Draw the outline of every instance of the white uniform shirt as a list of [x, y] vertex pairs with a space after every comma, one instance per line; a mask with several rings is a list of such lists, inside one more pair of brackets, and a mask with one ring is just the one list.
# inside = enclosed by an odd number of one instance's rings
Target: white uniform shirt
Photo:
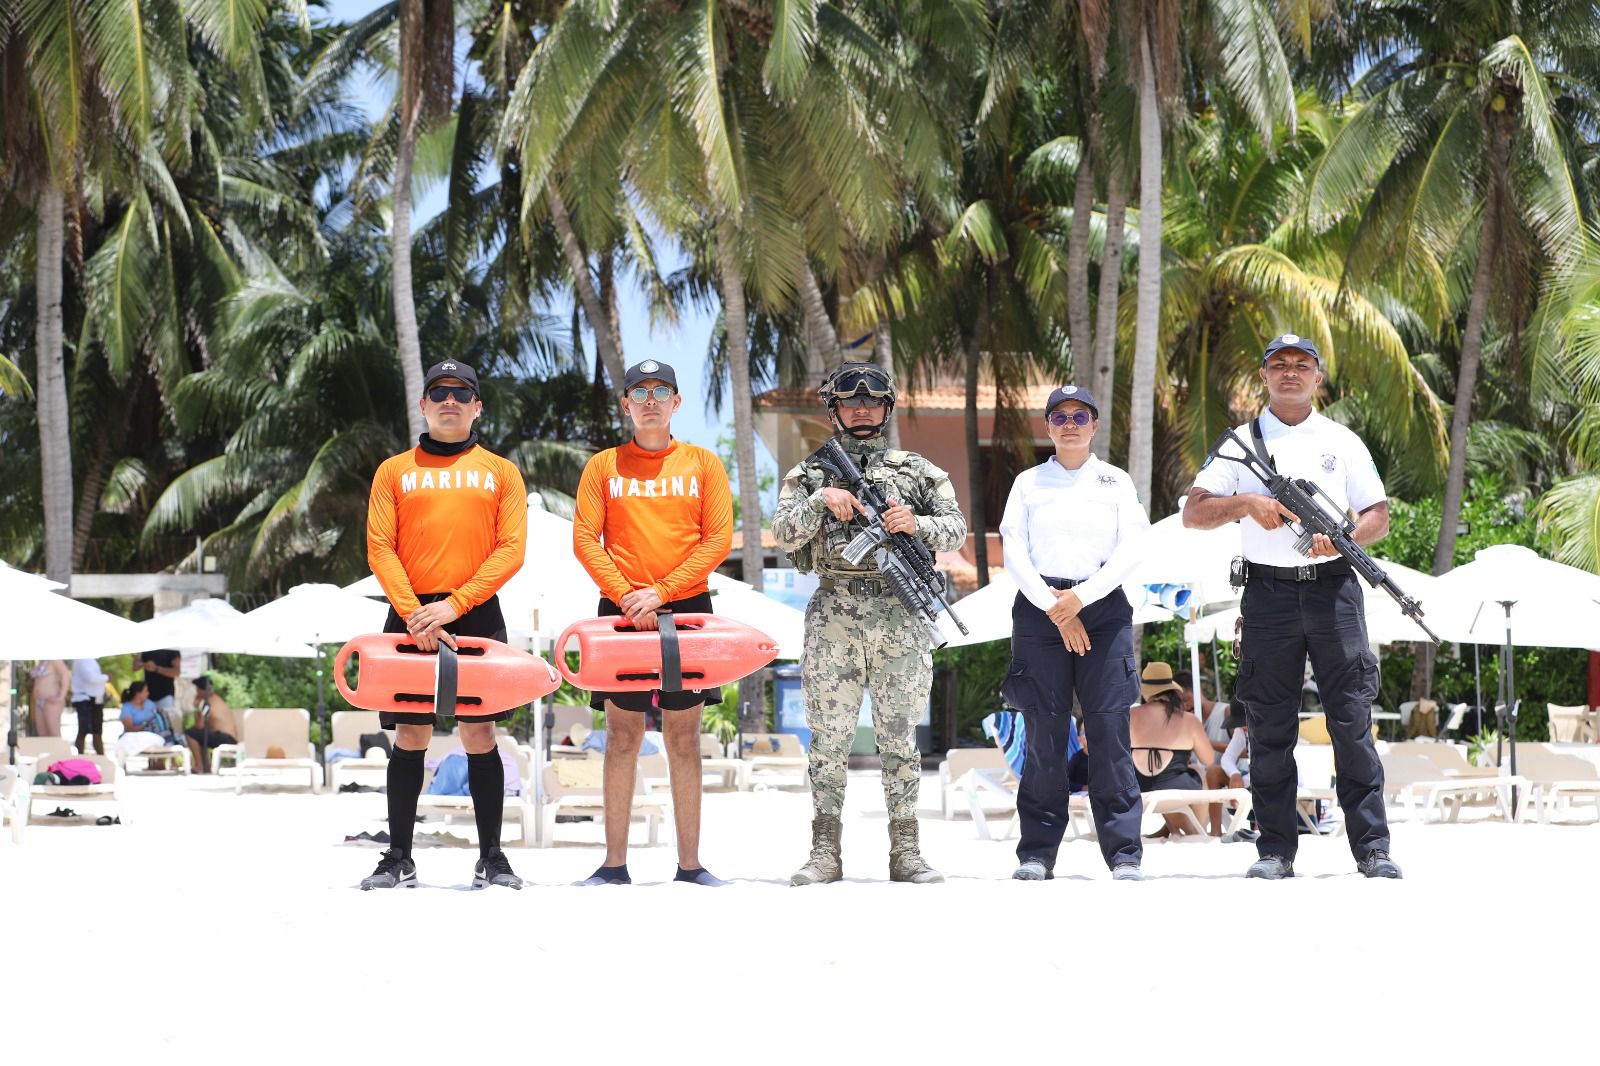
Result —
[[[1281, 474], [1314, 481], [1341, 507], [1360, 512], [1386, 499], [1386, 493], [1367, 447], [1354, 432], [1314, 411], [1298, 425], [1288, 426], [1266, 409], [1259, 418], [1266, 449]], [[1242, 523], [1242, 542], [1245, 559], [1262, 565], [1292, 567], [1305, 565], [1308, 559], [1293, 546], [1297, 535], [1286, 526], [1268, 531], [1247, 516]], [[1244, 465], [1224, 459], [1212, 457], [1196, 476], [1194, 485], [1218, 496], [1252, 493], [1266, 494], [1265, 486]], [[1235, 431], [1253, 452], [1256, 446], [1248, 422]], [[1224, 447], [1224, 454], [1241, 454], [1231, 442]]]
[[1085, 608], [1120, 586], [1135, 563], [1150, 525], [1128, 473], [1091, 455], [1077, 471], [1064, 468], [1054, 457], [1019, 474], [1011, 489], [1000, 527], [1006, 571], [1029, 601], [1042, 610], [1048, 610], [1056, 600], [1043, 575], [1082, 581], [1074, 590]]
[[97, 660], [81, 658], [72, 660], [72, 703], [86, 700], [101, 701], [104, 697], [104, 687], [109, 678], [100, 668]]

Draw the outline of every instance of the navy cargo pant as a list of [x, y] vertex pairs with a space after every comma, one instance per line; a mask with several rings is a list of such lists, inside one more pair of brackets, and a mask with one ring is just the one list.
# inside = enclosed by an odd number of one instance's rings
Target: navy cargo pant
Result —
[[1364, 596], [1358, 579], [1342, 561], [1319, 565], [1316, 577], [1304, 581], [1250, 571], [1241, 606], [1244, 622], [1237, 694], [1245, 704], [1251, 751], [1251, 783], [1260, 855], [1293, 859], [1299, 839], [1296, 811], [1297, 771], [1295, 760], [1305, 663], [1308, 655], [1318, 686], [1337, 771], [1336, 795], [1344, 814], [1351, 849], [1358, 862], [1374, 849], [1389, 850], [1389, 836], [1384, 805], [1382, 769], [1371, 733], [1371, 705], [1378, 692], [1377, 661], [1370, 648], [1364, 621]]
[[[1106, 866], [1141, 862], [1140, 828], [1142, 809], [1130, 751], [1129, 710], [1140, 694], [1132, 647], [1131, 606], [1120, 588], [1084, 609], [1080, 615], [1092, 646], [1084, 656], [1068, 652], [1054, 623], [1020, 593], [1013, 606], [1013, 659], [1001, 693], [1008, 705], [1023, 711], [1026, 731], [1026, 758], [1017, 800], [1021, 827], [1018, 860], [1039, 859], [1052, 869], [1070, 816], [1067, 749], [1075, 691], [1082, 708], [1088, 748], [1090, 806]], [[1067, 587], [1069, 582], [1046, 578], [1053, 587]]]

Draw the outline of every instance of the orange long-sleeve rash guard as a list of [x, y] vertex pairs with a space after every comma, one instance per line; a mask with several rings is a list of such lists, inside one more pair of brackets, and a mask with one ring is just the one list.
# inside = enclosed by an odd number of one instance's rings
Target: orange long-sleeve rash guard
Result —
[[523, 475], [512, 463], [478, 445], [456, 455], [435, 455], [418, 447], [385, 460], [375, 475], [369, 500], [367, 537], [369, 564], [397, 613], [405, 619], [419, 606], [418, 594], [447, 593], [451, 606], [461, 615], [491, 598], [522, 566], [526, 549], [527, 503]]
[[605, 596], [618, 604], [632, 590], [652, 586], [665, 604], [706, 591], [709, 574], [726, 559], [731, 545], [733, 514], [731, 488], [721, 463], [711, 451], [673, 439], [664, 451], [649, 452], [632, 442], [594, 454], [585, 467], [577, 495], [573, 536], [575, 554]]

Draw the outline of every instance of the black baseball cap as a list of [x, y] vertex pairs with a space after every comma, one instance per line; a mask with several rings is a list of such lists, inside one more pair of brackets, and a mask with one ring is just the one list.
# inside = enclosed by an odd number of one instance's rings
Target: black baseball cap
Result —
[[480, 391], [475, 369], [464, 363], [456, 361], [443, 361], [433, 365], [426, 373], [424, 381], [424, 391], [437, 381], [446, 378], [456, 378], [472, 388], [476, 392]]
[[1275, 338], [1267, 344], [1262, 360], [1263, 364], [1275, 353], [1284, 349], [1293, 349], [1302, 351], [1314, 357], [1318, 363], [1319, 369], [1323, 364], [1322, 358], [1314, 341], [1309, 338], [1292, 333], [1285, 333]]
[[1090, 390], [1084, 387], [1073, 385], [1064, 385], [1056, 388], [1051, 394], [1047, 402], [1045, 413], [1046, 417], [1059, 405], [1069, 400], [1080, 402], [1090, 409], [1097, 420], [1099, 416], [1098, 406]]
[[623, 386], [624, 392], [647, 380], [659, 380], [669, 385], [677, 392], [678, 386], [673, 368], [669, 365], [652, 359], [646, 359], [625, 370]]

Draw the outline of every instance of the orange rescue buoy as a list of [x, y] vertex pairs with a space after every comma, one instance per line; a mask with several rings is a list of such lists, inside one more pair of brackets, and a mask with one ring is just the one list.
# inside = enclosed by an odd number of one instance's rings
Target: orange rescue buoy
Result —
[[[715, 688], [747, 676], [774, 660], [779, 648], [770, 636], [742, 622], [705, 613], [661, 614], [659, 631], [638, 631], [626, 617], [599, 617], [574, 623], [561, 634], [556, 644], [558, 665], [563, 675], [575, 686], [591, 691], [676, 691]], [[579, 665], [576, 670], [568, 668], [564, 651], [573, 638], [578, 642]]]
[[[333, 671], [337, 689], [350, 704], [363, 709], [403, 713], [425, 713], [432, 711], [467, 719], [498, 714], [550, 694], [560, 686], [562, 676], [544, 659], [488, 638], [456, 637], [458, 652], [440, 644], [438, 654], [421, 652], [410, 635], [374, 633], [359, 636], [347, 642], [335, 656]], [[345, 666], [352, 652], [357, 655], [357, 685], [352, 689], [346, 681]]]

